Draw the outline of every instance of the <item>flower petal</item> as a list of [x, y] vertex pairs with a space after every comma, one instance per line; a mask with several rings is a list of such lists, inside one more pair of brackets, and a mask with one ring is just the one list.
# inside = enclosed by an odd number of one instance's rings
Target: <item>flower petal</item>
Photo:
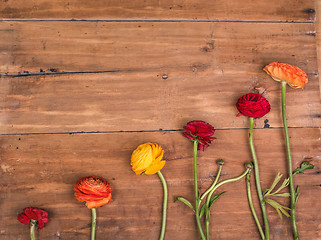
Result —
[[112, 201], [112, 196], [111, 194], [106, 198], [104, 198], [100, 200], [94, 201], [88, 201], [87, 200], [86, 205], [89, 209], [96, 208], [100, 207]]
[[291, 87], [304, 89], [304, 87], [308, 82], [307, 74], [304, 71], [297, 67], [286, 63], [272, 62], [264, 67], [263, 70], [269, 75], [276, 81], [286, 81]]

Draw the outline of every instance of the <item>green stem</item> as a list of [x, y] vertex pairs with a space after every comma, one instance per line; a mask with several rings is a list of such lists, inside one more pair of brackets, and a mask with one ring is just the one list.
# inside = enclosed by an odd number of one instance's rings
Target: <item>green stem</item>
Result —
[[163, 185], [163, 190], [164, 194], [163, 199], [163, 209], [162, 224], [161, 233], [159, 239], [159, 240], [163, 240], [165, 235], [166, 221], [167, 203], [168, 195], [168, 191], [166, 181], [161, 172], [159, 170], [157, 173]]
[[194, 183], [195, 201], [195, 215], [197, 226], [200, 235], [200, 239], [205, 240], [205, 236], [201, 225], [199, 213], [200, 202], [200, 198], [198, 188], [197, 169], [197, 150], [198, 142], [196, 139], [194, 142], [193, 152], [194, 164]]
[[245, 169], [247, 170], [239, 176], [238, 176], [234, 178], [227, 179], [223, 181], [222, 181], [215, 186], [209, 194], [206, 201], [206, 204], [209, 204], [210, 200], [212, 195], [216, 189], [224, 184], [231, 182], [232, 182], [242, 179], [249, 171], [249, 169]]
[[[218, 172], [214, 181], [210, 188], [209, 188], [202, 194], [201, 199], [203, 199], [207, 194], [211, 192], [211, 191], [215, 186], [218, 180], [222, 169], [222, 165], [220, 165], [218, 171]], [[208, 211], [210, 210], [206, 211], [206, 216], [205, 214], [206, 219], [205, 224], [206, 222], [206, 239], [209, 240], [209, 226], [210, 220], [209, 222], [210, 215], [210, 211]]]
[[209, 240], [209, 223], [210, 211], [209, 206], [212, 195], [216, 189], [226, 183], [233, 182], [239, 180], [245, 176], [249, 171], [249, 169], [245, 169], [247, 170], [239, 176], [235, 177], [236, 178], [227, 179], [223, 181], [222, 180], [219, 184], [215, 185], [208, 195], [207, 200], [206, 198], [206, 203], [205, 203], [207, 207], [206, 218], [206, 226], [207, 240]]
[[[218, 172], [214, 181], [210, 187], [211, 188], [209, 188], [202, 194], [201, 199], [203, 200], [206, 196], [209, 192], [210, 193], [215, 186], [220, 176], [221, 171], [223, 166], [221, 165], [220, 164], [218, 171]], [[202, 201], [199, 201], [199, 205], [201, 202]]]
[[261, 189], [259, 173], [259, 169], [258, 162], [254, 147], [253, 140], [253, 132], [254, 118], [250, 117], [249, 118], [250, 119], [249, 138], [250, 146], [253, 160], [254, 166], [255, 180], [257, 192], [259, 200], [261, 207], [263, 217], [265, 233], [265, 238], [266, 240], [270, 240], [269, 226], [269, 222], [268, 221], [266, 207]]
[[247, 195], [250, 208], [251, 211], [256, 224], [260, 234], [262, 240], [266, 239], [265, 238], [264, 233], [262, 229], [261, 225], [259, 221], [253, 205], [251, 194], [250, 183], [250, 176], [251, 172], [249, 171], [246, 177], [246, 183]]
[[30, 225], [30, 238], [31, 240], [35, 240], [35, 230], [36, 222], [33, 220], [31, 220]]
[[96, 208], [92, 208], [91, 211], [92, 209], [92, 220], [91, 235], [91, 240], [95, 240], [95, 236], [96, 222]]
[[206, 215], [206, 240], [209, 240], [209, 232], [210, 218], [210, 210], [207, 210]]
[[282, 109], [282, 114], [284, 129], [285, 138], [286, 142], [286, 147], [288, 159], [288, 169], [289, 181], [291, 200], [291, 216], [294, 239], [299, 240], [299, 234], [297, 229], [295, 213], [295, 204], [296, 206], [295, 199], [296, 198], [295, 193], [293, 180], [292, 165], [292, 160], [290, 146], [289, 136], [287, 123], [286, 112], [286, 87], [287, 83], [284, 81], [282, 81]]

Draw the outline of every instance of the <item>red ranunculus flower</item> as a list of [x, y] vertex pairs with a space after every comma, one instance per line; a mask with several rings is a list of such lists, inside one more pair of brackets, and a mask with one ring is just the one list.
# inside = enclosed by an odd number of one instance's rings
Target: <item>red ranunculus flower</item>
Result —
[[259, 94], [253, 93], [249, 93], [239, 98], [236, 104], [236, 106], [239, 112], [238, 116], [241, 115], [248, 116], [246, 117], [260, 118], [267, 114], [270, 110], [270, 105], [268, 101], [262, 96]]
[[210, 137], [214, 134], [215, 130], [213, 126], [203, 121], [191, 121], [187, 123], [187, 125], [183, 127], [185, 131], [182, 135], [191, 140], [199, 140], [198, 146], [198, 150], [200, 150], [204, 151], [204, 149], [210, 145], [212, 140], [217, 139], [214, 137]]
[[109, 183], [109, 182], [102, 178], [94, 176], [90, 176], [88, 177], [84, 177], [77, 181], [77, 182], [74, 187], [75, 194], [74, 195], [76, 200], [80, 202], [86, 202], [86, 205], [89, 209], [96, 208], [100, 207], [112, 201], [112, 194], [111, 196], [112, 190]]
[[40, 230], [40, 229], [44, 228], [44, 223], [46, 223], [49, 221], [47, 212], [41, 209], [37, 208], [24, 208], [23, 213], [20, 213], [17, 218], [20, 222], [27, 225], [28, 223], [29, 225], [30, 220], [32, 220], [36, 221], [36, 230]]

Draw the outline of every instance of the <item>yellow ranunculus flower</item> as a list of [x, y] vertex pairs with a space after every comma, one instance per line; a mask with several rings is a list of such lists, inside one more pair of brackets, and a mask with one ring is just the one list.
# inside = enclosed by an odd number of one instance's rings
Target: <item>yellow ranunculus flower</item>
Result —
[[139, 145], [133, 152], [131, 158], [131, 162], [132, 170], [138, 175], [144, 173], [148, 175], [151, 175], [156, 173], [161, 170], [164, 166], [166, 162], [167, 161], [162, 161], [163, 154], [164, 152], [162, 148], [156, 143], [146, 143]]

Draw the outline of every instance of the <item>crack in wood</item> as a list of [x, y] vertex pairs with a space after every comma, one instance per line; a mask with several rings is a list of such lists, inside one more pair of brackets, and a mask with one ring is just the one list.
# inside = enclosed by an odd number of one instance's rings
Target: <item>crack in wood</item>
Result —
[[[38, 132], [20, 133], [1, 133], [0, 136], [5, 136], [24, 135], [65, 135], [70, 134], [68, 135], [81, 134], [95, 134], [116, 133], [145, 133], [164, 132], [162, 133], [171, 132], [179, 132], [184, 130], [182, 129], [160, 129], [156, 130], [122, 130], [102, 131], [82, 131], [62, 132], [42, 132], [36, 133]], [[218, 131], [239, 130], [244, 130], [249, 129], [245, 127], [243, 128], [217, 128], [214, 130]], [[319, 129], [319, 127], [287, 127], [290, 129]], [[264, 128], [254, 128], [257, 130], [267, 129], [266, 130], [272, 129], [270, 130], [277, 129], [283, 129], [283, 127], [272, 127], [266, 128], [262, 127]]]
[[18, 22], [73, 22], [207, 22], [230, 23], [314, 23], [315, 21], [314, 19], [308, 20], [234, 20], [212, 19], [73, 19], [75, 18], [69, 19], [20, 19], [12, 18], [10, 19], [6, 18], [2, 18], [4, 19], [0, 19], [0, 21], [11, 22], [15, 21]]

